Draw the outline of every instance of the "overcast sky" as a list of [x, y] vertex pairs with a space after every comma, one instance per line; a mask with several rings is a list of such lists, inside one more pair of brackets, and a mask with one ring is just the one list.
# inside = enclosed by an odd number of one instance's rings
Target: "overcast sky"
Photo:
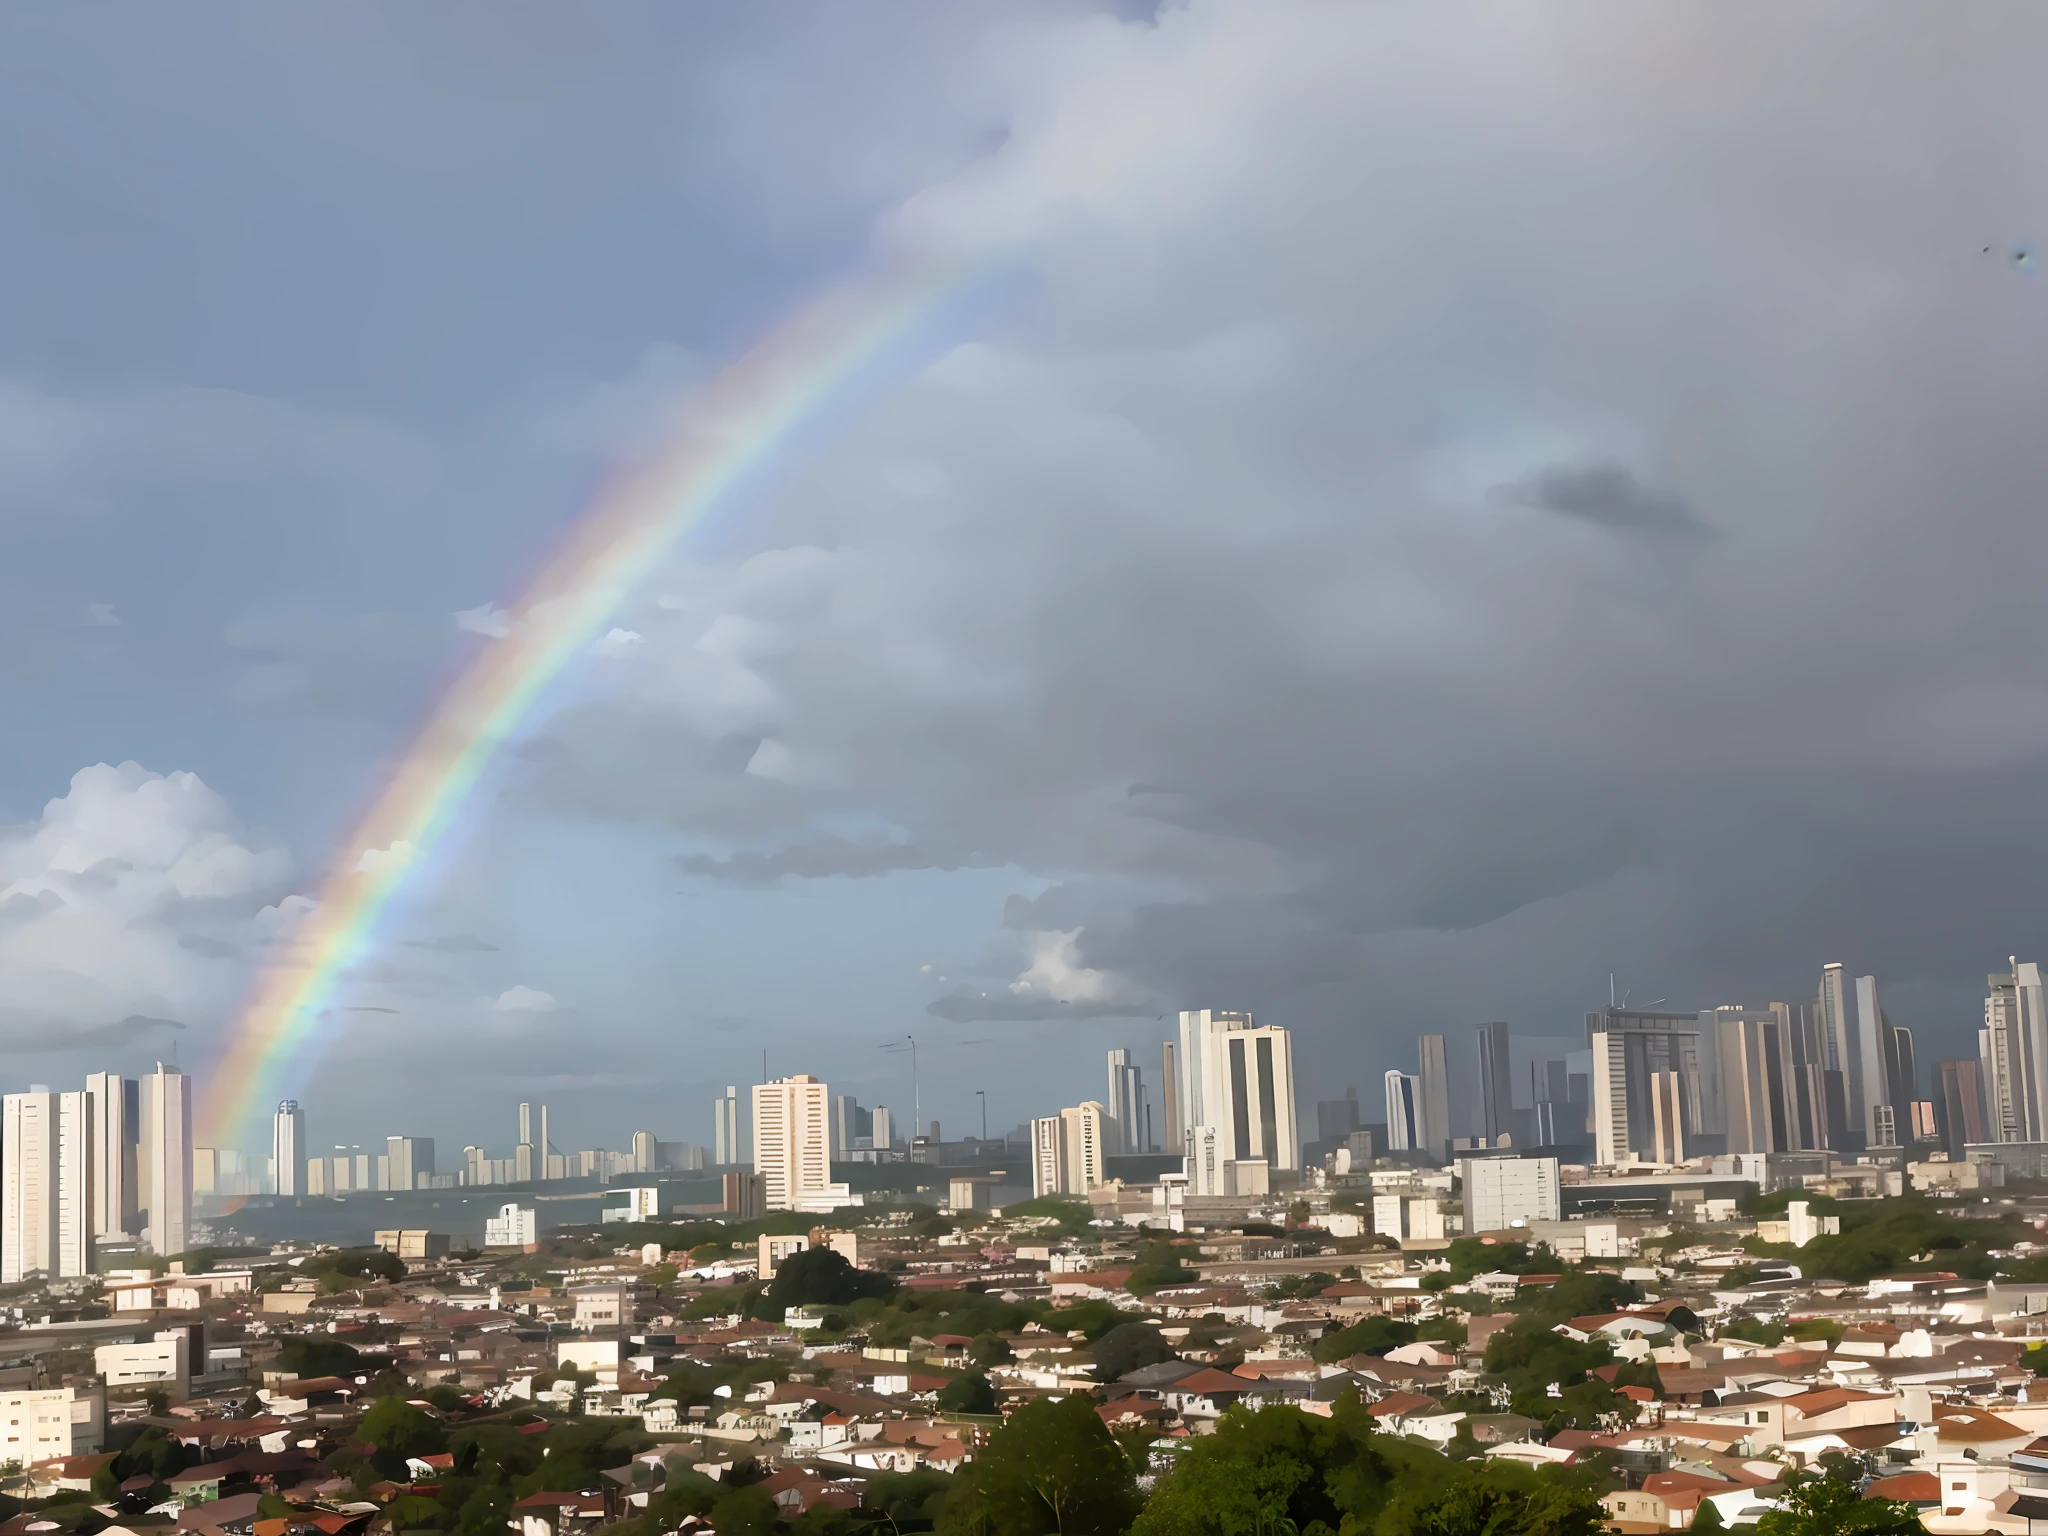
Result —
[[491, 4], [431, 6], [8, 9], [0, 26], [0, 1055], [8, 1086], [212, 1057], [287, 897], [306, 891], [464, 640], [456, 615], [506, 600], [607, 476], [660, 442], [697, 382], [876, 252], [944, 229], [1029, 250], [1028, 270], [787, 452], [749, 494], [700, 526], [560, 681], [347, 984], [302, 1091], [316, 1147], [403, 1132], [508, 1149], [519, 1098], [548, 1100], [562, 1145], [708, 1137], [716, 1088], [802, 1069], [907, 1116], [914, 1033], [927, 1119], [996, 1128], [1102, 1091], [1104, 1048], [1142, 1045], [1149, 1078], [1173, 1009], [1241, 1007], [1295, 1030], [1303, 1105], [1413, 1063], [1414, 1035], [1444, 1030], [1462, 1062], [1483, 1019], [1569, 1046], [1609, 983], [1680, 1008], [1811, 997], [1823, 962], [1875, 973], [1926, 1062], [1972, 1049], [1986, 971], [2043, 952], [2048, 856], [2048, 298], [2029, 242], [2048, 235], [2038, 8], [1292, 4], [605, 6]]

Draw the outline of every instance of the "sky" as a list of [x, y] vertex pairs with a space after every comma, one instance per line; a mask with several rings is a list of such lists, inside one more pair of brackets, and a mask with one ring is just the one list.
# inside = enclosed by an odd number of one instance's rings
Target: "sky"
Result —
[[696, 390], [801, 305], [904, 251], [964, 244], [1013, 254], [1012, 276], [941, 320], [681, 540], [551, 688], [402, 897], [288, 1075], [317, 1147], [410, 1133], [507, 1152], [520, 1099], [549, 1102], [561, 1146], [623, 1145], [633, 1129], [707, 1142], [715, 1091], [798, 1070], [907, 1116], [913, 1098], [953, 1136], [1100, 1095], [1106, 1048], [1156, 1049], [1180, 1007], [1247, 1008], [1294, 1031], [1303, 1106], [1414, 1064], [1414, 1036], [1509, 1020], [1527, 1056], [1569, 1050], [1609, 990], [1676, 1008], [1811, 998], [1824, 962], [1872, 973], [1926, 1061], [1973, 1051], [1986, 972], [2042, 952], [2048, 742], [2044, 385], [2048, 385], [2048, 157], [2031, 76], [2048, 18], [2034, 11], [1314, 2], [561, 8], [493, 4], [136, 8], [120, 28], [64, 8], [0, 13], [0, 873], [0, 1060], [7, 1089], [166, 1060], [205, 1074], [257, 973], [458, 660], [603, 486], [676, 433]]

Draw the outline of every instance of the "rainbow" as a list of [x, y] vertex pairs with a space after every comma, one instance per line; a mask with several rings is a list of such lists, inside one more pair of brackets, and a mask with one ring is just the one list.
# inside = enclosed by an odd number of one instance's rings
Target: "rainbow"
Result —
[[309, 1050], [334, 1028], [336, 993], [377, 939], [380, 921], [408, 880], [442, 842], [493, 758], [528, 718], [548, 684], [594, 643], [623, 602], [677, 540], [842, 399], [872, 388], [906, 346], [915, 346], [991, 266], [903, 263], [837, 289], [794, 314], [710, 382], [688, 405], [676, 436], [652, 459], [601, 492], [568, 529], [555, 553], [491, 628], [497, 633], [453, 675], [412, 740], [338, 846], [309, 909], [273, 943], [234, 1023], [203, 1100], [200, 1134], [222, 1146], [301, 1071]]

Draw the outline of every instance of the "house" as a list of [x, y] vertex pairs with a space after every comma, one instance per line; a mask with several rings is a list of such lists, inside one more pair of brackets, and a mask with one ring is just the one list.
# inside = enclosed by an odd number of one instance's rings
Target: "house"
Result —
[[602, 1522], [605, 1516], [605, 1496], [601, 1490], [592, 1489], [575, 1492], [542, 1492], [531, 1494], [513, 1504], [508, 1524], [522, 1536], [565, 1536], [590, 1530]]

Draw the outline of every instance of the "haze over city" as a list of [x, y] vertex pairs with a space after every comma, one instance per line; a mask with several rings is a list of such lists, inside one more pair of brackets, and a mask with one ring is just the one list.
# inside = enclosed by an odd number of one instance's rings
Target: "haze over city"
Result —
[[807, 9], [801, 27], [756, 8], [134, 12], [118, 33], [71, 9], [0, 18], [0, 211], [14, 293], [0, 337], [0, 1027], [9, 1091], [173, 1063], [205, 1082], [279, 933], [292, 931], [433, 701], [595, 499], [671, 439], [698, 389], [810, 302], [926, 246], [999, 246], [1002, 268], [921, 322], [654, 561], [541, 693], [323, 1001], [277, 1092], [302, 1102], [317, 1147], [416, 1134], [509, 1156], [519, 1102], [549, 1103], [564, 1147], [713, 1141], [713, 1096], [796, 1072], [910, 1120], [914, 1035], [922, 1121], [995, 1134], [1103, 1091], [1104, 1053], [1125, 1046], [1152, 1076], [1181, 1009], [1245, 1010], [1288, 1031], [1304, 1104], [1414, 1070], [1417, 1036], [1445, 1035], [1461, 1093], [1478, 1094], [1472, 1030], [1508, 1020], [1517, 1069], [1588, 1049], [1583, 1017], [1614, 999], [1676, 1011], [1814, 1001], [1824, 964], [1876, 977], [1923, 1064], [1976, 1055], [1987, 974], [2040, 955], [2044, 689], [2038, 400], [2047, 298], [2032, 268], [2047, 153], [2016, 112], [2040, 19], [2015, 12], [2006, 47], [1974, 46], [1930, 16], [1498, 7], [1452, 12], [1225, 4]]

